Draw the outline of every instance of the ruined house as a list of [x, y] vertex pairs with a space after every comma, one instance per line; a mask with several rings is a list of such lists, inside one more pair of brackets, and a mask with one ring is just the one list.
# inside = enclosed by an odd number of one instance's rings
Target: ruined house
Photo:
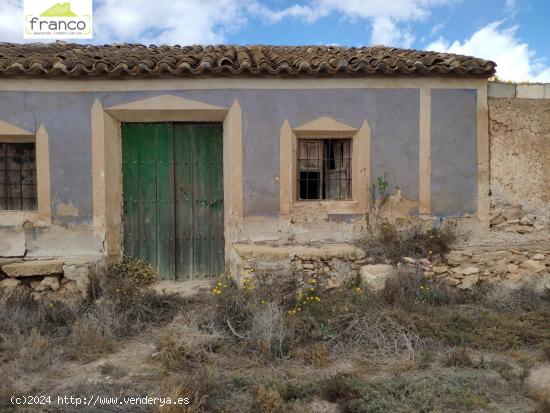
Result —
[[49, 44], [0, 44], [0, 257], [3, 271], [12, 277], [60, 274], [78, 280], [79, 272], [90, 263], [118, 260], [123, 254], [141, 257], [154, 264], [163, 279], [182, 280], [216, 275], [226, 270], [290, 270], [296, 257], [310, 260], [339, 258], [347, 266], [364, 264], [364, 256], [353, 243], [365, 233], [365, 218], [376, 199], [377, 181], [392, 196], [388, 215], [396, 220], [411, 217], [436, 223], [454, 217], [482, 234], [490, 229], [488, 100], [487, 81], [495, 72], [495, 63], [473, 57], [384, 47], [350, 48], [319, 46], [295, 47], [261, 46], [149, 46], [127, 44], [95, 46], [61, 43]]

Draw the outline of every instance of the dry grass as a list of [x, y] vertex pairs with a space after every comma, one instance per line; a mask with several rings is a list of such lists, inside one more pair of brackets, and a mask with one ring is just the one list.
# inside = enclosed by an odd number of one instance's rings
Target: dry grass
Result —
[[94, 302], [83, 300], [71, 303], [56, 301], [35, 300], [28, 289], [19, 288], [0, 296], [0, 361], [4, 374], [14, 381], [26, 374], [45, 369], [66, 359], [73, 359], [84, 362], [88, 362], [115, 350], [119, 343], [138, 333], [148, 326], [157, 325], [171, 319], [184, 301], [180, 296], [162, 296], [147, 288], [137, 286], [134, 281], [125, 282], [119, 275], [115, 284], [108, 273], [103, 280], [94, 279], [93, 297], [99, 298]]
[[472, 367], [473, 363], [469, 353], [466, 349], [462, 348], [458, 348], [451, 351], [446, 357], [443, 364], [447, 367], [459, 367], [463, 368], [468, 367]]
[[[450, 286], [445, 281], [425, 278], [420, 270], [413, 270], [406, 268], [397, 268], [390, 277], [387, 278], [384, 287], [380, 293], [380, 297], [385, 304], [396, 307], [407, 308], [421, 304], [426, 304], [430, 306], [435, 306], [455, 304], [463, 304], [470, 303], [479, 298], [474, 294], [457, 289]], [[475, 293], [479, 295], [481, 291]]]
[[71, 358], [84, 362], [90, 362], [102, 355], [114, 351], [118, 344], [117, 332], [119, 329], [120, 320], [110, 307], [100, 307], [91, 311], [85, 311], [73, 325], [71, 333], [68, 340], [68, 347]]
[[[469, 352], [500, 352], [516, 349], [540, 359], [545, 344], [550, 342], [550, 301], [543, 298], [528, 304], [529, 291], [503, 296], [498, 299], [485, 292], [468, 293], [451, 291], [444, 285], [425, 279], [417, 272], [400, 271], [390, 278], [381, 294], [368, 293], [355, 286], [308, 293], [273, 279], [256, 279], [253, 286], [239, 289], [225, 277], [215, 281], [212, 294], [189, 299], [158, 295], [144, 287], [102, 281], [94, 288], [100, 299], [73, 307], [41, 305], [27, 296], [0, 299], [0, 321], [2, 368], [8, 368], [12, 377], [21, 377], [69, 357], [85, 362], [122, 347], [122, 343], [149, 327], [157, 328], [155, 354], [146, 361], [152, 364], [149, 378], [140, 383], [154, 395], [190, 398], [187, 405], [158, 407], [159, 412], [305, 412], [317, 409], [324, 403], [343, 412], [497, 411], [508, 403], [526, 404], [521, 384], [531, 365], [518, 359], [503, 363], [474, 361]], [[4, 317], [2, 311], [14, 311], [15, 317]], [[14, 382], [10, 378], [5, 384], [8, 389]]]
[[381, 313], [366, 313], [362, 314], [356, 314], [342, 315], [332, 323], [343, 327], [335, 341], [335, 348], [338, 354], [345, 354], [352, 355], [358, 358], [369, 358], [388, 359], [406, 355], [410, 360], [414, 361], [416, 354], [424, 349], [423, 340], [414, 332], [389, 315]]
[[259, 349], [262, 354], [269, 355], [276, 357], [283, 357], [287, 352], [287, 348], [291, 333], [285, 324], [284, 314], [283, 310], [279, 304], [274, 302], [270, 302], [258, 307], [252, 314], [251, 328], [247, 338], [253, 348]]
[[277, 390], [272, 388], [267, 388], [265, 385], [261, 384], [256, 388], [255, 396], [253, 402], [252, 411], [256, 411], [260, 413], [285, 413], [286, 411], [284, 402], [281, 396]]
[[425, 258], [439, 255], [442, 256], [450, 251], [450, 248], [456, 238], [454, 227], [449, 224], [439, 227], [434, 227], [428, 230], [415, 226], [405, 230], [399, 230], [394, 226], [383, 222], [378, 228], [373, 238], [364, 241], [363, 247], [368, 253], [369, 257], [374, 258], [375, 262], [381, 262], [388, 260], [395, 262], [399, 261], [404, 257]]
[[198, 367], [194, 371], [179, 375], [170, 374], [166, 376], [157, 390], [161, 393], [174, 400], [179, 398], [188, 400], [187, 404], [177, 405], [166, 405], [158, 408], [159, 413], [201, 413], [210, 411], [209, 398], [212, 394], [214, 390], [220, 387], [220, 383], [216, 382], [216, 377], [214, 369], [207, 365]]
[[211, 327], [205, 326], [200, 326], [198, 318], [194, 313], [179, 315], [164, 329], [157, 342], [157, 350], [154, 357], [166, 371], [185, 371], [193, 368], [198, 364], [212, 360], [217, 350], [227, 338], [221, 333]]

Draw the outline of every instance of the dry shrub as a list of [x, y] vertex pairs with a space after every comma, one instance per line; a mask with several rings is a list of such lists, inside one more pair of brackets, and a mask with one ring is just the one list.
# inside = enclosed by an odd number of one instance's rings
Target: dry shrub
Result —
[[290, 338], [290, 332], [285, 324], [283, 309], [277, 303], [269, 302], [255, 308], [252, 315], [251, 327], [248, 333], [248, 344], [254, 349], [258, 349], [262, 354], [274, 357], [283, 357], [287, 352], [288, 342]]
[[251, 411], [256, 411], [260, 413], [282, 413], [286, 412], [285, 405], [284, 401], [279, 393], [276, 389], [272, 388], [268, 388], [261, 384], [257, 388], [253, 403]]
[[[215, 284], [221, 283], [223, 290], [219, 290], [220, 294], [215, 296], [216, 309], [215, 320], [219, 327], [235, 335], [239, 334], [238, 332], [250, 329], [253, 312], [258, 300], [255, 294], [251, 292], [246, 292], [239, 288], [234, 280], [230, 279], [226, 279], [221, 281], [215, 280]], [[223, 288], [224, 284], [228, 286]], [[217, 291], [215, 288], [213, 294]]]
[[546, 308], [550, 309], [544, 299], [532, 286], [525, 284], [516, 289], [513, 289], [498, 287], [491, 289], [484, 298], [483, 302], [486, 306], [500, 310], [508, 311], [518, 313], [529, 311], [535, 311]]
[[78, 310], [78, 306], [72, 306], [60, 301], [50, 301], [50, 302], [35, 300], [32, 295], [29, 289], [18, 288], [0, 297], [0, 332], [10, 333], [15, 332], [28, 333], [33, 330], [36, 330], [42, 334], [50, 336], [63, 336], [69, 333], [71, 325], [77, 317]]
[[62, 358], [64, 350], [60, 345], [70, 333], [72, 324], [77, 317], [77, 309], [59, 301], [48, 302], [35, 300], [27, 289], [16, 289], [0, 297], [0, 362], [5, 363], [1, 370], [13, 377], [46, 368]]
[[285, 402], [293, 401], [303, 399], [311, 399], [319, 390], [319, 382], [316, 380], [305, 380], [298, 378], [291, 378], [287, 376], [275, 384], [277, 390]]
[[7, 375], [12, 378], [16, 378], [23, 374], [27, 374], [41, 370], [52, 365], [62, 357], [55, 347], [56, 341], [54, 338], [40, 334], [35, 328], [28, 333], [15, 332], [9, 335], [3, 334], [0, 335], [0, 361], [6, 364], [2, 367], [3, 375]]
[[364, 248], [368, 253], [377, 262], [382, 262], [388, 259], [392, 261], [399, 261], [404, 257], [424, 258], [439, 255], [443, 255], [450, 251], [450, 247], [456, 239], [455, 229], [451, 224], [426, 230], [418, 226], [414, 226], [405, 230], [399, 230], [395, 226], [385, 223], [380, 225], [375, 237], [365, 242]]
[[213, 294], [215, 298], [216, 310], [216, 321], [219, 326], [231, 333], [238, 333], [247, 331], [252, 328], [253, 320], [267, 303], [272, 303], [285, 309], [292, 305], [294, 296], [297, 290], [297, 281], [263, 274], [258, 274], [252, 279], [243, 280], [243, 285], [241, 289], [230, 276], [224, 276], [214, 280]]
[[173, 400], [180, 398], [184, 399], [189, 398], [189, 403], [182, 405], [169, 405], [159, 406], [158, 411], [161, 413], [201, 413], [211, 411], [210, 396], [217, 391], [221, 383], [215, 375], [215, 371], [210, 365], [200, 365], [195, 369], [180, 374], [170, 374], [163, 379], [156, 393], [165, 397], [169, 397]]
[[464, 348], [455, 349], [449, 353], [444, 361], [444, 365], [447, 367], [472, 367], [473, 365], [469, 352]]
[[178, 315], [163, 331], [158, 340], [157, 347], [157, 351], [154, 357], [163, 367], [167, 371], [185, 371], [186, 369], [193, 368], [196, 364], [210, 360], [225, 339], [224, 335], [208, 326], [200, 326], [195, 314]]
[[116, 347], [118, 343], [120, 327], [120, 318], [111, 306], [104, 305], [97, 307], [93, 307], [86, 309], [72, 327], [72, 329], [68, 344], [70, 349], [70, 356], [75, 359], [84, 362], [89, 362], [94, 360], [104, 354], [112, 352]]
[[99, 299], [103, 295], [104, 289], [104, 276], [100, 273], [96, 271], [89, 271], [89, 281], [87, 294], [87, 298], [89, 302], [93, 302]]
[[472, 295], [460, 290], [450, 287], [445, 281], [431, 279], [424, 277], [421, 271], [404, 268], [396, 268], [393, 274], [386, 279], [384, 287], [379, 294], [384, 304], [400, 307], [409, 307], [417, 304], [442, 305], [467, 303], [472, 301]]
[[389, 315], [382, 313], [371, 313], [342, 315], [334, 320], [334, 324], [340, 328], [335, 345], [336, 350], [338, 354], [353, 354], [359, 357], [393, 358], [405, 355], [410, 360], [414, 360], [417, 352], [424, 349], [424, 341], [414, 332]]
[[533, 413], [546, 413], [550, 412], [550, 400], [546, 399], [548, 400], [543, 400], [538, 402], [533, 411]]
[[138, 258], [132, 257], [125, 257], [121, 262], [113, 264], [108, 268], [109, 280], [124, 279], [126, 283], [130, 283], [138, 287], [145, 287], [154, 283], [158, 278], [158, 277], [153, 267], [148, 263]]
[[306, 364], [316, 367], [325, 367], [328, 365], [330, 357], [330, 351], [327, 343], [315, 343], [309, 346], [302, 347], [297, 349], [291, 353], [293, 356], [301, 360]]
[[258, 275], [252, 280], [247, 280], [242, 288], [238, 287], [236, 283], [225, 276], [214, 281], [213, 293], [216, 311], [214, 321], [218, 328], [226, 332], [230, 336], [243, 342], [244, 348], [253, 353], [274, 358], [283, 357], [288, 353], [290, 344], [292, 340], [292, 329], [288, 326], [285, 312], [294, 301], [296, 290], [296, 285], [294, 281], [284, 280], [266, 275]]
[[338, 402], [355, 399], [356, 399], [362, 396], [355, 386], [351, 384], [352, 377], [346, 374], [339, 373], [329, 378], [322, 384], [320, 392], [323, 398], [331, 402]]

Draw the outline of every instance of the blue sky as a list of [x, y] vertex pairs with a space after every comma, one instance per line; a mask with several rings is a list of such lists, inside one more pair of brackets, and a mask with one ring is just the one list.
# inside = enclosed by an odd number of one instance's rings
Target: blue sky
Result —
[[[91, 43], [134, 42], [150, 44], [205, 44], [210, 43], [255, 44], [335, 44], [345, 46], [364, 46], [372, 44], [462, 53], [495, 60], [499, 66], [498, 75], [505, 80], [526, 81], [550, 81], [550, 0], [305, 0], [94, 0], [94, 38]], [[21, 29], [12, 23], [22, 18], [22, 0], [0, 0], [0, 41], [21, 42]]]

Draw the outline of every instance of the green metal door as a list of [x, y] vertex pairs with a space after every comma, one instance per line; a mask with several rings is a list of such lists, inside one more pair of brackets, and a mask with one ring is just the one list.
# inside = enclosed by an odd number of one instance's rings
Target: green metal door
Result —
[[181, 280], [219, 275], [224, 269], [223, 198], [223, 162], [222, 129], [221, 124], [155, 123], [124, 123], [122, 129], [124, 254], [130, 256], [136, 256], [148, 261], [156, 268], [162, 279]]

